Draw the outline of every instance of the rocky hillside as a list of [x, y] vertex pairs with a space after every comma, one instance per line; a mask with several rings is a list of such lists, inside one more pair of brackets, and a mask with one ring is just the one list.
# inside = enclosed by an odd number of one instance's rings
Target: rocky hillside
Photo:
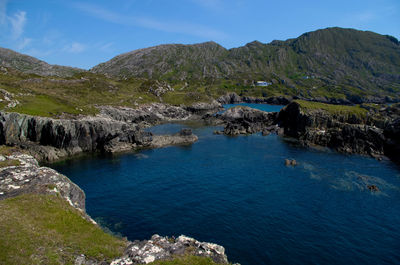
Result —
[[76, 68], [69, 67], [56, 65], [51, 65], [45, 62], [30, 56], [18, 53], [9, 49], [0, 48], [0, 66], [5, 67], [13, 68], [25, 73], [36, 74], [42, 76], [55, 76], [66, 77], [71, 76], [76, 73], [84, 71], [84, 70]]
[[[213, 42], [191, 45], [163, 45], [134, 51], [117, 56], [109, 61], [96, 66], [90, 71], [118, 77], [140, 77], [166, 80], [171, 81], [199, 81], [212, 83], [224, 79], [235, 80], [240, 84], [246, 85], [256, 80], [265, 80], [271, 82], [275, 86], [285, 87], [287, 92], [307, 97], [311, 92], [314, 98], [319, 95], [324, 98], [325, 94], [336, 95], [345, 95], [354, 102], [365, 96], [395, 96], [400, 90], [400, 45], [396, 38], [367, 31], [360, 31], [352, 29], [328, 28], [304, 34], [297, 38], [284, 41], [274, 41], [268, 44], [255, 41], [238, 48], [228, 50]], [[319, 94], [312, 91], [323, 89]]]

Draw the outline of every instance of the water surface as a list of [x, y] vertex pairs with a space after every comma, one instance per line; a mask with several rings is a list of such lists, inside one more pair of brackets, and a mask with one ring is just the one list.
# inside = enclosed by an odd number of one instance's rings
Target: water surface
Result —
[[[156, 233], [163, 235], [188, 235], [202, 241], [214, 242], [224, 246], [230, 260], [244, 265], [283, 264], [400, 264], [400, 170], [388, 160], [380, 162], [367, 157], [343, 155], [327, 150], [304, 149], [275, 135], [264, 137], [260, 135], [229, 137], [212, 134], [216, 127], [204, 127], [191, 125], [195, 134], [199, 136], [199, 141], [190, 146], [171, 147], [109, 157], [91, 157], [54, 164], [53, 167], [68, 176], [86, 192], [87, 213], [113, 231], [120, 233], [132, 240], [149, 238]], [[167, 124], [151, 128], [154, 133], [175, 132], [189, 125]], [[284, 158], [296, 159], [299, 165], [295, 167], [284, 167]], [[373, 193], [366, 187], [371, 184], [377, 185], [381, 191]]]

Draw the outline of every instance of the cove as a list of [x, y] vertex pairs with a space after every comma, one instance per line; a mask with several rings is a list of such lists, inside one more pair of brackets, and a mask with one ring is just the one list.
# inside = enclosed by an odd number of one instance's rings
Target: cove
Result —
[[[131, 240], [148, 239], [155, 233], [162, 235], [188, 235], [202, 241], [214, 242], [224, 246], [229, 259], [244, 265], [273, 264], [400, 264], [400, 172], [398, 167], [389, 161], [378, 161], [368, 157], [344, 155], [332, 151], [304, 148], [275, 135], [264, 136], [258, 135], [231, 137], [214, 135], [213, 131], [222, 128], [202, 126], [197, 124], [165, 124], [149, 129], [155, 133], [170, 133], [189, 126], [200, 140], [190, 146], [179, 146], [143, 151], [115, 156], [98, 156], [75, 159], [50, 165], [67, 176], [86, 192], [86, 206], [88, 214], [114, 232], [119, 233]], [[288, 167], [283, 164], [285, 158], [297, 159], [298, 167]], [[366, 187], [370, 184], [379, 186], [380, 192], [372, 192]]]

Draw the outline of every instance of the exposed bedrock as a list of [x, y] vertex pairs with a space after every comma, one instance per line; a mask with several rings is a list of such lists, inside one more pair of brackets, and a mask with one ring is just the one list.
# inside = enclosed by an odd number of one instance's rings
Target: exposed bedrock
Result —
[[74, 207], [85, 213], [85, 194], [77, 185], [70, 181], [67, 177], [48, 167], [39, 167], [38, 162], [30, 155], [19, 153], [13, 153], [13, 154], [2, 158], [9, 160], [17, 160], [19, 165], [0, 168], [0, 200], [16, 196], [27, 193], [37, 193], [42, 194], [46, 193], [53, 194], [59, 194]]
[[[71, 155], [83, 152], [116, 152], [132, 150], [133, 148], [154, 147], [159, 147], [163, 145], [180, 144], [187, 144], [196, 141], [197, 137], [193, 135], [184, 135], [178, 134], [167, 137], [152, 136], [152, 133], [143, 131], [143, 128], [163, 122], [193, 119], [200, 119], [200, 116], [181, 107], [177, 107], [161, 104], [150, 104], [136, 109], [117, 107], [100, 107], [100, 114], [94, 117], [83, 117], [75, 119], [56, 119], [13, 113], [6, 113], [0, 112], [0, 144], [15, 145], [26, 149], [39, 160], [52, 161]], [[198, 108], [206, 110], [208, 106], [203, 105]], [[208, 107], [213, 108], [220, 104], [212, 105]]]
[[247, 107], [239, 106], [227, 110], [219, 117], [226, 122], [223, 132], [226, 135], [231, 135], [250, 134], [260, 132], [265, 132], [264, 135], [268, 131], [274, 131], [278, 128], [275, 125], [275, 121], [278, 114], [277, 112], [266, 112], [251, 108]]
[[[381, 110], [380, 112], [373, 115], [368, 114], [366, 117], [360, 117], [356, 115], [348, 115], [332, 114], [322, 110], [310, 110], [304, 111], [297, 102], [293, 102], [279, 112], [278, 123], [284, 130], [284, 135], [299, 139], [302, 144], [307, 145], [312, 145], [312, 144], [330, 147], [341, 152], [363, 154], [377, 157], [386, 155], [393, 159], [398, 161], [400, 137], [400, 119], [396, 118], [396, 107]], [[390, 111], [395, 113], [388, 113]]]
[[154, 234], [150, 240], [140, 241], [135, 241], [127, 248], [123, 257], [114, 260], [111, 265], [143, 264], [146, 264], [158, 260], [162, 260], [171, 259], [178, 256], [185, 255], [192, 255], [208, 257], [218, 264], [228, 264], [228, 262], [224, 247], [216, 244], [204, 242], [200, 242], [192, 238], [182, 235], [175, 239], [175, 238], [162, 237]]

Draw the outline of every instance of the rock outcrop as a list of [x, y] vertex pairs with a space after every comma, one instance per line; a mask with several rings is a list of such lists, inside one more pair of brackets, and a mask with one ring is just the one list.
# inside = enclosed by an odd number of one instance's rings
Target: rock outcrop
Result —
[[[163, 122], [178, 121], [190, 119], [198, 119], [202, 117], [183, 108], [162, 104], [149, 104], [136, 109], [118, 107], [100, 107], [100, 114], [94, 117], [85, 117], [66, 119], [55, 119], [15, 113], [8, 113], [0, 112], [0, 144], [19, 146], [27, 150], [39, 160], [52, 161], [68, 156], [83, 152], [118, 152], [131, 150], [135, 148], [160, 147], [164, 145], [192, 143], [197, 140], [197, 136], [176, 134], [169, 136], [153, 136], [152, 133], [143, 131], [143, 128]], [[213, 104], [200, 105], [192, 111], [198, 113], [220, 106], [215, 101]]]
[[374, 113], [370, 112], [364, 117], [360, 117], [356, 115], [347, 115], [333, 114], [319, 109], [306, 111], [302, 109], [299, 103], [293, 102], [279, 112], [278, 122], [280, 126], [284, 128], [284, 135], [298, 139], [303, 145], [317, 145], [326, 146], [345, 153], [356, 153], [378, 157], [385, 155], [398, 160], [398, 154], [400, 139], [400, 123], [398, 117], [397, 110], [400, 112], [397, 106], [385, 108]]
[[191, 144], [197, 141], [198, 137], [192, 133], [191, 129], [182, 129], [179, 133], [172, 135], [153, 135], [153, 137], [152, 141], [150, 145], [151, 148], [158, 148], [166, 146], [175, 145], [186, 145]]
[[223, 132], [226, 135], [230, 135], [251, 134], [264, 131], [274, 130], [277, 128], [274, 126], [277, 115], [277, 112], [266, 112], [254, 109], [247, 107], [240, 106], [229, 109], [221, 115], [221, 119], [226, 122]]
[[162, 260], [171, 259], [180, 255], [192, 255], [210, 257], [215, 262], [219, 264], [229, 264], [225, 253], [225, 249], [221, 246], [216, 244], [204, 242], [200, 242], [192, 238], [182, 235], [175, 239], [175, 238], [162, 237], [158, 235], [153, 235], [151, 240], [139, 241], [135, 241], [127, 248], [123, 257], [114, 260], [111, 265], [145, 264], [158, 260]]
[[211, 114], [223, 109], [221, 103], [215, 100], [213, 100], [213, 101], [209, 103], [203, 102], [195, 103], [189, 106], [185, 107], [185, 109], [191, 113], [196, 114], [202, 116], [207, 114]]
[[0, 200], [20, 195], [26, 193], [37, 193], [41, 194], [45, 193], [56, 194], [60, 195], [74, 207], [85, 213], [85, 194], [77, 185], [70, 181], [67, 177], [48, 167], [40, 167], [36, 159], [29, 155], [21, 153], [12, 153], [14, 154], [4, 157], [9, 160], [15, 160], [19, 162], [19, 165], [0, 168]]

